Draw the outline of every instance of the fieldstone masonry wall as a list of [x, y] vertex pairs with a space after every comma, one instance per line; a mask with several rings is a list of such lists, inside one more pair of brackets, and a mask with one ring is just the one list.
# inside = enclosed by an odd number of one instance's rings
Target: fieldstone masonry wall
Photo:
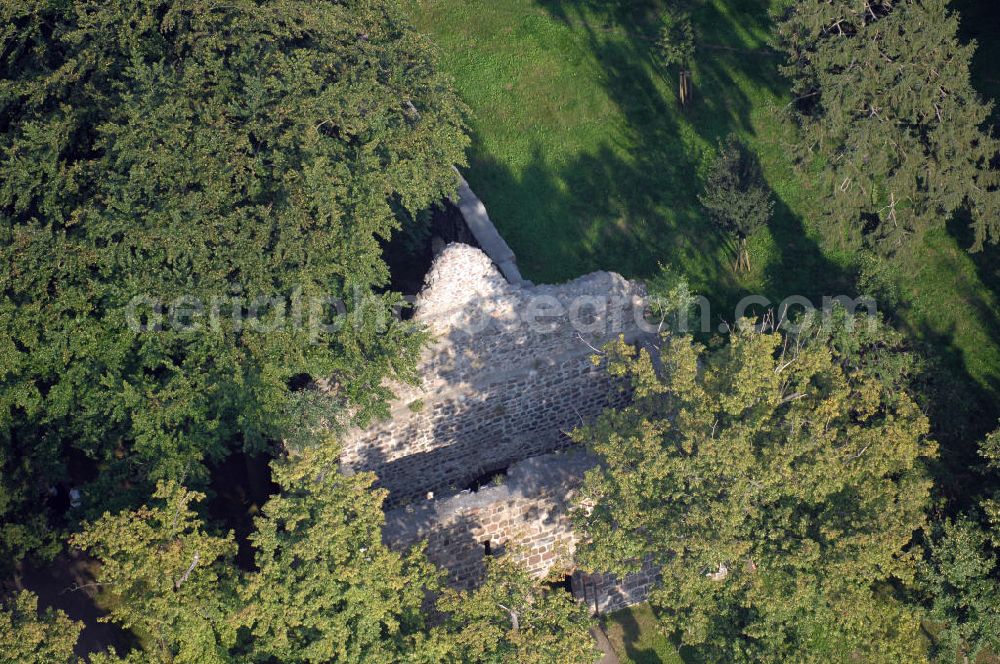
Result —
[[428, 558], [448, 571], [450, 585], [470, 589], [483, 578], [485, 556], [501, 554], [506, 548], [536, 576], [571, 576], [572, 592], [594, 611], [607, 612], [644, 600], [656, 576], [654, 570], [646, 569], [621, 581], [609, 574], [589, 574], [576, 568], [573, 559], [576, 542], [569, 516], [572, 498], [586, 471], [595, 465], [595, 460], [578, 449], [529, 458], [513, 465], [502, 484], [486, 486], [475, 492], [467, 491], [451, 497], [398, 508], [387, 513], [383, 536], [391, 546], [402, 549], [426, 539]]
[[[448, 571], [452, 585], [470, 588], [482, 578], [485, 557], [509, 549], [537, 576], [569, 575], [574, 594], [596, 611], [615, 610], [644, 599], [656, 574], [650, 569], [620, 581], [606, 574], [587, 574], [575, 568], [573, 557], [576, 542], [568, 513], [574, 492], [595, 461], [580, 450], [566, 451], [569, 431], [594, 419], [604, 408], [622, 403], [627, 395], [590, 359], [601, 345], [621, 335], [629, 342], [642, 343], [642, 288], [613, 273], [597, 272], [559, 286], [531, 284], [509, 269], [502, 274], [484, 252], [466, 245], [450, 244], [435, 259], [416, 302], [414, 317], [435, 335], [418, 368], [423, 381], [419, 387], [397, 385], [391, 419], [345, 436], [342, 459], [345, 470], [373, 470], [389, 494], [384, 540], [400, 549], [426, 538], [428, 557]], [[478, 486], [482, 478], [498, 470], [508, 473], [502, 484]]]
[[614, 273], [597, 272], [559, 286], [519, 286], [508, 283], [484, 253], [464, 244], [447, 245], [433, 264], [415, 306], [414, 319], [425, 324], [436, 338], [420, 363], [421, 387], [395, 386], [398, 397], [389, 420], [345, 436], [343, 462], [348, 469], [374, 471], [390, 493], [390, 507], [425, 497], [430, 491], [437, 494], [458, 492], [478, 477], [525, 458], [567, 446], [566, 433], [597, 416], [605, 407], [621, 402], [622, 393], [590, 359], [597, 347], [621, 334], [632, 342], [643, 335], [636, 322], [643, 290]]

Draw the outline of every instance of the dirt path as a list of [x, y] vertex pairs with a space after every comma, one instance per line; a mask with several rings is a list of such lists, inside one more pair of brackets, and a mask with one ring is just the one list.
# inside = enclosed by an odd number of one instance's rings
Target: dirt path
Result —
[[598, 648], [604, 653], [602, 657], [599, 661], [599, 664], [620, 664], [620, 660], [615, 653], [607, 636], [600, 626], [595, 626], [591, 628], [591, 633], [595, 640]]

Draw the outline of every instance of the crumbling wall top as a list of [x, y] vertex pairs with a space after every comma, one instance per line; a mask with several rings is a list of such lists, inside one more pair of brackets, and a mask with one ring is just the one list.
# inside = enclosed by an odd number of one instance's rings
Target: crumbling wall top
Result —
[[490, 377], [515, 367], [536, 367], [568, 354], [585, 357], [605, 343], [621, 334], [631, 341], [640, 337], [645, 291], [641, 283], [629, 281], [617, 273], [598, 271], [559, 285], [512, 285], [505, 280], [491, 260], [479, 249], [456, 243], [446, 246], [435, 260], [425, 280], [425, 287], [416, 298], [414, 319], [428, 327], [436, 342], [420, 369], [427, 389], [439, 379], [451, 384]]
[[511, 298], [514, 287], [507, 282], [487, 255], [479, 249], [461, 243], [453, 243], [446, 246], [434, 260], [425, 278], [425, 286], [416, 299], [415, 319], [426, 324], [436, 333], [444, 333], [454, 327], [473, 322], [473, 316], [483, 311], [482, 302], [499, 303]]
[[466, 491], [450, 496], [397, 508], [387, 512], [383, 535], [389, 542], [414, 542], [435, 529], [488, 507], [520, 500], [535, 500], [546, 495], [563, 504], [581, 482], [586, 471], [595, 466], [598, 460], [583, 449], [579, 448], [532, 457], [511, 465], [502, 483], [483, 487], [476, 491]]

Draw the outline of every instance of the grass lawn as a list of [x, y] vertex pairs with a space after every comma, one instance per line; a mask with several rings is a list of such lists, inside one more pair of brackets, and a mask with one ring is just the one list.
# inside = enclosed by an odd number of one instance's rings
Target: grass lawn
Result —
[[[652, 275], [660, 262], [674, 265], [730, 321], [735, 300], [748, 293], [762, 293], [775, 302], [796, 293], [819, 303], [821, 295], [854, 294], [853, 258], [813, 223], [815, 196], [809, 177], [794, 170], [788, 158], [790, 137], [782, 116], [790, 96], [777, 68], [782, 58], [766, 45], [771, 31], [770, 5], [787, 0], [708, 0], [693, 18], [700, 31], [694, 74], [695, 101], [686, 110], [677, 107], [674, 76], [657, 63], [655, 52], [661, 1], [604, 2], [592, 0], [407, 0], [414, 22], [438, 44], [443, 62], [472, 111], [470, 122], [474, 137], [467, 176], [516, 254], [525, 276], [539, 282], [558, 282], [597, 269], [612, 269], [632, 278]], [[932, 233], [900, 272], [903, 302], [893, 317], [918, 342], [927, 342], [968, 393], [946, 408], [937, 429], [969, 444], [997, 421], [1000, 393], [1000, 310], [993, 288], [1000, 286], [1000, 252], [967, 255], [961, 225], [953, 222], [948, 232]], [[719, 139], [734, 131], [758, 152], [777, 205], [771, 228], [752, 239], [752, 273], [737, 277], [730, 270], [730, 250], [709, 224], [697, 201], [701, 180]], [[963, 1], [981, 14], [965, 24], [970, 35], [987, 41], [998, 14], [992, 3]], [[985, 44], [974, 69], [976, 82], [987, 95], [999, 91], [988, 59], [1000, 43]]]
[[648, 604], [641, 604], [608, 615], [603, 620], [603, 625], [613, 648], [623, 664], [684, 664], [685, 660], [681, 657], [673, 643], [665, 636], [657, 631], [655, 615]]
[[[417, 26], [432, 35], [473, 114], [471, 122], [475, 140], [468, 177], [516, 254], [527, 277], [543, 282], [562, 281], [596, 269], [612, 269], [629, 276], [649, 276], [662, 261], [682, 269], [702, 292], [725, 301], [749, 288], [780, 296], [789, 293], [818, 294], [820, 284], [850, 285], [840, 265], [821, 253], [790, 206], [803, 204], [801, 186], [783, 157], [786, 152], [778, 118], [788, 100], [776, 67], [780, 57], [766, 46], [771, 22], [761, 1], [707, 3], [695, 19], [704, 31], [694, 73], [696, 102], [684, 112], [676, 105], [673, 76], [656, 61], [655, 49], [661, 5], [657, 1], [624, 3], [625, 13], [607, 10], [617, 4], [572, 0], [410, 0]], [[702, 176], [719, 140], [734, 130], [760, 151], [778, 201], [773, 237], [761, 232], [753, 248], [754, 274], [738, 280], [729, 271], [730, 253], [703, 214], [697, 199]]]

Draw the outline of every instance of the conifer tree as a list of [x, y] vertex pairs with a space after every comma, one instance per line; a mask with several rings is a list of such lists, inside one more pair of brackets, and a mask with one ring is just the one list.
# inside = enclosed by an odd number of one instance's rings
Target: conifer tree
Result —
[[[452, 165], [464, 162], [463, 106], [437, 67], [429, 43], [408, 24], [397, 0], [236, 0], [222, 4], [200, 0], [38, 0], [1, 0], [0, 5], [0, 277], [0, 516], [0, 555], [16, 558], [45, 544], [29, 537], [49, 485], [68, 479], [64, 460], [72, 451], [102, 468], [94, 485], [83, 490], [83, 510], [93, 515], [139, 504], [159, 478], [203, 484], [206, 460], [218, 460], [238, 445], [254, 451], [282, 435], [296, 417], [288, 380], [299, 373], [329, 380], [335, 398], [326, 416], [350, 411], [362, 422], [385, 410], [385, 377], [411, 378], [421, 336], [390, 314], [399, 296], [375, 292], [389, 281], [379, 244], [418, 212], [452, 191], [456, 183]], [[333, 300], [343, 301], [350, 323], [332, 324]], [[172, 308], [159, 318], [154, 300]]]
[[747, 243], [748, 238], [770, 221], [773, 210], [773, 203], [757, 159], [733, 134], [719, 145], [719, 154], [710, 169], [703, 194], [699, 195], [699, 200], [719, 229], [731, 239], [735, 245], [736, 258], [734, 265], [736, 271], [749, 271], [751, 267]]
[[970, 84], [969, 65], [975, 44], [963, 45], [957, 40], [958, 17], [947, 9], [947, 0], [803, 0], [791, 4], [779, 24], [777, 42], [789, 59], [783, 70], [793, 83], [795, 116], [801, 127], [800, 157], [819, 175], [827, 219], [851, 238], [864, 238], [884, 253], [896, 252], [931, 228], [942, 228], [955, 211], [968, 207], [974, 232], [973, 251], [1000, 238], [1000, 196], [995, 165], [999, 144], [983, 126], [991, 111]]

